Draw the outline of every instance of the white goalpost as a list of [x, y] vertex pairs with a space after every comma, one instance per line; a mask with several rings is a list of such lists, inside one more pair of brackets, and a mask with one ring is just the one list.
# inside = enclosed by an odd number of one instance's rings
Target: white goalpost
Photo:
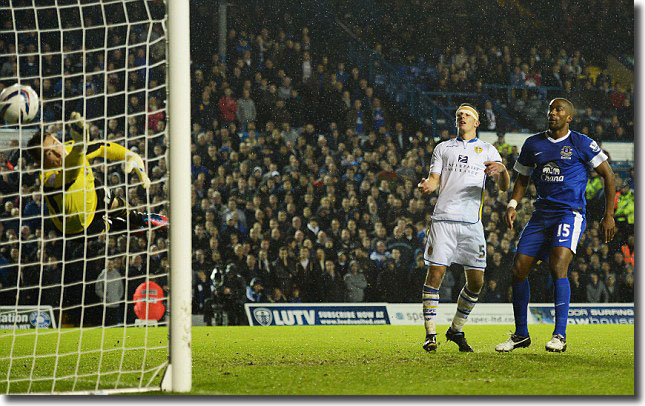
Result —
[[[39, 94], [40, 109], [34, 122], [11, 125], [0, 123], [0, 394], [103, 394], [157, 391], [189, 392], [192, 384], [191, 325], [191, 211], [189, 1], [180, 0], [9, 0], [0, 4], [0, 89], [16, 83], [30, 86]], [[44, 168], [40, 130], [66, 144], [58, 166]], [[88, 128], [81, 161], [70, 162], [77, 152], [72, 141], [71, 112], [81, 113]], [[150, 186], [135, 172], [125, 173], [133, 153], [141, 157]], [[36, 135], [38, 159], [26, 144]], [[56, 184], [52, 172], [64, 181]]]
[[191, 183], [190, 124], [190, 59], [189, 2], [180, 0], [168, 0], [168, 15], [172, 16], [168, 21], [169, 43], [169, 104], [171, 118], [170, 123], [170, 164], [174, 167], [170, 190], [171, 212], [176, 210], [176, 215], [172, 217], [171, 240], [174, 244], [170, 253], [170, 264], [172, 269], [182, 269], [171, 273], [171, 300], [175, 312], [170, 322], [170, 351], [171, 367], [170, 382], [164, 382], [164, 388], [179, 392], [190, 391], [192, 383], [191, 327], [192, 249], [191, 239], [186, 236], [192, 236], [191, 215], [191, 198], [190, 187]]

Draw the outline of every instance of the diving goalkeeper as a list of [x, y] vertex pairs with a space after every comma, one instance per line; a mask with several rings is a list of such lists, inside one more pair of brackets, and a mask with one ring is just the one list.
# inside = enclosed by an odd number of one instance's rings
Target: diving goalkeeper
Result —
[[110, 142], [89, 142], [89, 127], [79, 113], [73, 112], [70, 118], [71, 124], [69, 128], [72, 140], [63, 144], [52, 134], [45, 131], [39, 131], [28, 141], [28, 152], [35, 161], [42, 164], [43, 171], [40, 178], [43, 186], [43, 194], [52, 223], [62, 233], [66, 235], [98, 234], [104, 231], [118, 231], [126, 229], [134, 230], [146, 227], [149, 221], [154, 225], [164, 225], [168, 222], [164, 216], [152, 215], [127, 209], [127, 202], [119, 197], [112, 196], [108, 189], [100, 184], [99, 180], [95, 178], [90, 162], [96, 158], [102, 158], [114, 161], [125, 161], [125, 173], [135, 171], [144, 188], [148, 189], [151, 181], [146, 174], [143, 161], [139, 155], [118, 144]]

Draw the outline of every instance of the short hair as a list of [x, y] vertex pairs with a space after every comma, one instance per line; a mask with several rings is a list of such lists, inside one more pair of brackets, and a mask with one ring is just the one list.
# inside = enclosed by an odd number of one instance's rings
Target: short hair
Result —
[[41, 147], [45, 139], [48, 134], [45, 132], [39, 129], [32, 136], [29, 140], [27, 146], [27, 152], [34, 162], [40, 163], [42, 158], [41, 153]]
[[572, 102], [569, 100], [565, 98], [561, 97], [556, 97], [549, 102], [549, 107], [554, 101], [559, 100], [560, 100], [564, 102], [569, 106], [572, 118], [576, 113], [576, 110]]

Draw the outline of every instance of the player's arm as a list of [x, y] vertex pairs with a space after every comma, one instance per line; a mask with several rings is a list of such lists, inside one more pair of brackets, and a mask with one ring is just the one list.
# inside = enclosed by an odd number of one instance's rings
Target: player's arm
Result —
[[615, 180], [615, 176], [613, 171], [607, 161], [605, 160], [595, 168], [598, 173], [604, 180], [605, 204], [605, 210], [604, 215], [601, 221], [601, 225], [606, 243], [612, 240], [616, 232], [614, 216], [614, 199], [616, 191]]
[[521, 201], [525, 194], [528, 186], [530, 177], [527, 175], [519, 174], [514, 184], [511, 200], [509, 202], [505, 215], [505, 219], [507, 226], [511, 229], [513, 229], [513, 224], [516, 217], [516, 212], [517, 202]]
[[430, 194], [439, 188], [443, 164], [442, 161], [442, 155], [443, 145], [440, 144], [434, 148], [431, 160], [429, 174], [427, 178], [423, 178], [417, 185], [421, 192], [425, 194]]
[[507, 225], [510, 229], [513, 229], [513, 223], [516, 217], [516, 208], [519, 202], [524, 196], [529, 183], [530, 177], [535, 167], [534, 156], [531, 143], [529, 138], [524, 144], [521, 150], [520, 155], [516, 161], [513, 169], [518, 172], [518, 176], [515, 181], [511, 198], [508, 203], [506, 212], [504, 217]]
[[427, 178], [423, 178], [417, 186], [421, 191], [422, 193], [426, 194], [430, 194], [434, 192], [439, 186], [440, 182], [440, 174], [431, 172]]
[[84, 161], [88, 137], [88, 129], [82, 116], [76, 112], [72, 112], [70, 116], [71, 123], [69, 127], [69, 132], [73, 141], [71, 150], [65, 157], [63, 161], [63, 176], [59, 176], [61, 173], [51, 173], [51, 176], [47, 177], [45, 185], [50, 188], [58, 189], [62, 187], [64, 182], [67, 186], [74, 182], [81, 172]]
[[510, 176], [507, 169], [504, 164], [500, 162], [491, 161], [487, 161], [483, 163], [486, 167], [485, 172], [487, 176], [494, 176], [500, 190], [505, 191], [509, 189], [510, 185]]
[[510, 175], [507, 170], [504, 166], [504, 171], [498, 175], [498, 179], [497, 179], [499, 190], [505, 191], [509, 189], [510, 185]]
[[108, 142], [98, 142], [89, 144], [87, 152], [87, 157], [90, 161], [98, 157], [102, 157], [111, 161], [125, 161], [125, 172], [130, 173], [133, 169], [142, 183], [142, 186], [146, 189], [150, 186], [150, 180], [145, 171], [145, 167], [142, 159], [139, 155], [116, 143]]
[[616, 189], [615, 184], [614, 174], [608, 163], [608, 158], [597, 143], [588, 137], [584, 136], [580, 139], [581, 143], [577, 147], [581, 153], [583, 162], [594, 168], [599, 175], [604, 179], [605, 207], [605, 212], [601, 222], [601, 226], [605, 242], [606, 243], [612, 240], [616, 232], [614, 216], [614, 201]]
[[503, 162], [502, 158], [497, 148], [490, 144], [487, 149], [487, 161], [484, 162], [485, 168], [485, 174], [488, 176], [494, 176], [500, 190], [505, 191], [509, 189], [510, 185], [510, 176], [506, 167], [502, 162]]

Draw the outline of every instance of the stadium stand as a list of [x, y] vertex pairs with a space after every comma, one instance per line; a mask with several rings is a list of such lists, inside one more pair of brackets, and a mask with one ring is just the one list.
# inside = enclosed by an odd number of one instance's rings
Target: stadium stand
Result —
[[[387, 91], [392, 83], [373, 66], [340, 51], [348, 30], [386, 65], [392, 66], [421, 93], [446, 112], [458, 102], [473, 100], [482, 112], [493, 107], [494, 114], [483, 123], [488, 131], [543, 130], [545, 105], [553, 94], [571, 98], [580, 110], [573, 127], [600, 141], [615, 140], [633, 142], [633, 87], [614, 82], [606, 68], [596, 72], [592, 67], [603, 66], [580, 47], [561, 47], [551, 41], [557, 34], [545, 34], [551, 27], [538, 27], [527, 37], [515, 12], [497, 2], [486, 3], [499, 16], [500, 25], [464, 24], [468, 29], [454, 32], [454, 20], [436, 18], [451, 12], [473, 23], [480, 14], [460, 15], [455, 2], [414, 2], [391, 13], [384, 13], [384, 2], [370, 1], [371, 12], [359, 16], [349, 8], [350, 2], [330, 3], [322, 20], [314, 23], [302, 4], [270, 7], [254, 0], [245, 7], [230, 7], [225, 59], [217, 51], [216, 11], [205, 2], [192, 3], [192, 103], [192, 184], [194, 314], [205, 314], [209, 323], [220, 323], [223, 312], [229, 324], [245, 324], [242, 304], [248, 301], [292, 302], [353, 301], [418, 302], [426, 271], [419, 257], [436, 197], [427, 200], [416, 189], [417, 182], [426, 175], [434, 145], [456, 135], [450, 125], [420, 119], [407, 109], [400, 93]], [[616, 217], [620, 233], [608, 246], [599, 241], [599, 223], [604, 193], [592, 176], [588, 188], [588, 227], [580, 238], [579, 254], [570, 270], [573, 302], [604, 301], [633, 302], [634, 283], [633, 173], [623, 172], [618, 176]], [[509, 196], [489, 183], [484, 201], [483, 218], [488, 244], [487, 284], [482, 301], [509, 302], [510, 267], [519, 232], [508, 229], [501, 219]], [[16, 217], [23, 211], [40, 212], [36, 183], [22, 184], [24, 198], [17, 198], [18, 185], [10, 169], [0, 167], [0, 192], [2, 203], [0, 210], [0, 285], [16, 284], [17, 235], [22, 232], [24, 242], [40, 228], [26, 224], [18, 231]], [[536, 302], [551, 302], [551, 276], [543, 269], [531, 275], [531, 299]], [[461, 268], [452, 266], [442, 287], [453, 301], [463, 283]], [[519, 207], [515, 230], [520, 230], [530, 217], [535, 190], [532, 186]], [[115, 122], [108, 125], [115, 140], [125, 131], [142, 134], [143, 121]], [[519, 152], [502, 141], [497, 145], [508, 168], [512, 168]], [[164, 159], [148, 161], [148, 174], [158, 180], [168, 169]], [[43, 113], [45, 121], [59, 118], [60, 107], [49, 103], [45, 93]], [[160, 157], [167, 145], [165, 139], [150, 137], [147, 147]], [[59, 94], [63, 86], [74, 91], [73, 81], [42, 84], [52, 94]], [[149, 114], [149, 129], [166, 125], [163, 115]], [[165, 236], [158, 231], [150, 252], [166, 245]], [[21, 285], [38, 282], [38, 276], [23, 272]], [[132, 112], [145, 103], [134, 95], [128, 102]], [[35, 260], [36, 250], [21, 249], [24, 261]], [[121, 90], [126, 79], [117, 77], [107, 85]], [[25, 167], [30, 164], [5, 155], [1, 160]], [[15, 61], [6, 58], [0, 69], [15, 69]], [[107, 63], [126, 63], [112, 52]], [[128, 86], [137, 86], [137, 74], [128, 77]], [[166, 259], [155, 262], [160, 270], [169, 267]], [[458, 37], [448, 45], [442, 40], [453, 33]], [[427, 12], [433, 6], [447, 8], [440, 13]], [[123, 256], [122, 261], [141, 262], [141, 258]], [[7, 43], [0, 43], [0, 53], [7, 54]], [[120, 182], [117, 170], [107, 176]], [[69, 69], [78, 69], [79, 61], [71, 61]], [[120, 253], [119, 241], [109, 249]], [[46, 277], [56, 278], [54, 265]], [[87, 291], [86, 300], [95, 300], [93, 292]], [[99, 241], [93, 249], [106, 249]], [[145, 140], [135, 147], [145, 149]], [[142, 238], [131, 243], [145, 244]], [[149, 195], [162, 194], [160, 188]]]

